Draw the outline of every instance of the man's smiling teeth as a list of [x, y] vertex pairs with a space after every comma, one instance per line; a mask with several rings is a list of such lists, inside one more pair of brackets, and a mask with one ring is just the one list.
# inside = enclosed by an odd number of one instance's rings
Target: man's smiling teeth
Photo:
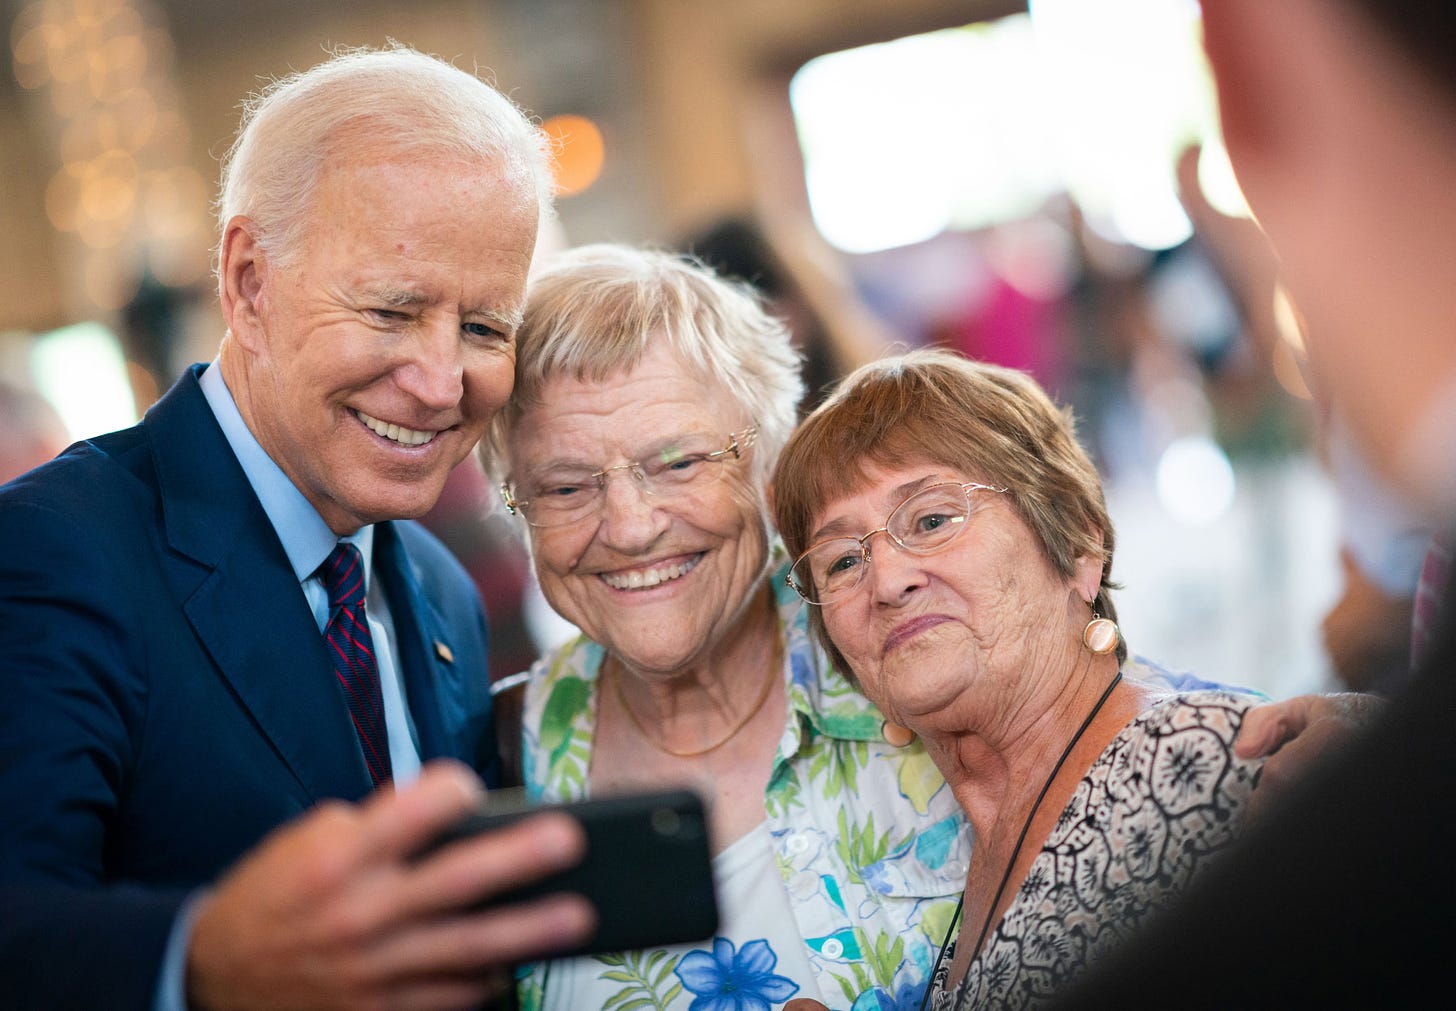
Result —
[[429, 442], [439, 433], [413, 430], [395, 424], [387, 423], [356, 410], [357, 417], [371, 430], [381, 436], [406, 446], [419, 446]]
[[680, 578], [696, 566], [700, 560], [701, 555], [685, 563], [643, 570], [635, 570], [625, 573], [602, 573], [602, 579], [615, 589], [637, 589], [653, 587], [665, 582]]

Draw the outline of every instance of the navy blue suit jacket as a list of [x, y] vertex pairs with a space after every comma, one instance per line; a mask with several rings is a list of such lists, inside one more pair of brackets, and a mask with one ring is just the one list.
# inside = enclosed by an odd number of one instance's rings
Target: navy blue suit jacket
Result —
[[[4, 1007], [148, 1008], [167, 934], [185, 894], [214, 878], [270, 830], [327, 798], [359, 799], [371, 789], [368, 774], [320, 633], [284, 550], [201, 393], [196, 366], [135, 427], [82, 443], [0, 490], [0, 995]], [[457, 561], [419, 525], [400, 521], [376, 526], [374, 570], [388, 593], [405, 688], [423, 759], [453, 755], [493, 781], [498, 761], [490, 712], [484, 614], [473, 586]]]

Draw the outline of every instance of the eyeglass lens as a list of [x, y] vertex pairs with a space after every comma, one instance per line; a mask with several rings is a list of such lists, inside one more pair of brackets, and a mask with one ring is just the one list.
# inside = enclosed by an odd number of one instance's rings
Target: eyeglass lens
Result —
[[626, 464], [594, 470], [583, 467], [555, 469], [530, 478], [515, 489], [520, 507], [531, 525], [550, 526], [574, 522], [600, 507], [608, 480], [614, 472], [623, 471], [630, 475], [644, 494], [658, 498], [669, 498], [687, 493], [716, 479], [722, 468], [715, 465], [733, 457], [732, 444], [725, 450], [721, 437], [694, 435], [670, 441], [643, 458]]
[[906, 498], [889, 515], [885, 527], [858, 538], [846, 537], [827, 540], [815, 545], [796, 561], [791, 573], [796, 589], [813, 603], [821, 603], [856, 588], [862, 581], [871, 559], [869, 542], [874, 533], [885, 532], [903, 549], [918, 554], [933, 552], [952, 540], [967, 522], [971, 511], [971, 494], [977, 488], [948, 483], [931, 486]]

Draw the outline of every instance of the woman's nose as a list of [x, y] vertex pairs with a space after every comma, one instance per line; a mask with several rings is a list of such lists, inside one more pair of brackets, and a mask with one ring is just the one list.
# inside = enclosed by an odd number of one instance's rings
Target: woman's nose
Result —
[[871, 593], [875, 601], [894, 604], [902, 603], [909, 594], [927, 584], [927, 578], [923, 565], [923, 557], [907, 551], [886, 533], [885, 536], [875, 538], [873, 549], [866, 545], [869, 561], [866, 578]]
[[626, 467], [613, 469], [603, 474], [602, 496], [599, 506], [604, 535], [612, 545], [620, 550], [630, 550], [650, 544], [666, 525], [666, 517], [635, 468]]

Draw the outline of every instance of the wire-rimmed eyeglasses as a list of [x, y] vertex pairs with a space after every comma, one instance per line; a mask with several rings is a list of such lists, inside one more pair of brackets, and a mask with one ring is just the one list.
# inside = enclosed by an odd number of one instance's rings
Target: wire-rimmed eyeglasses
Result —
[[908, 496], [891, 511], [884, 525], [858, 537], [836, 537], [823, 540], [809, 547], [793, 564], [786, 578], [787, 583], [809, 604], [822, 605], [849, 594], [862, 584], [872, 562], [868, 541], [876, 534], [884, 533], [905, 551], [920, 555], [931, 554], [943, 548], [957, 536], [972, 515], [984, 505], [983, 495], [1003, 493], [1007, 490], [972, 482], [964, 483], [946, 482], [929, 486]]
[[741, 459], [758, 438], [757, 426], [752, 425], [728, 436], [726, 446], [718, 436], [691, 434], [671, 439], [640, 460], [594, 470], [583, 467], [557, 467], [530, 476], [518, 483], [502, 482], [498, 489], [510, 514], [521, 514], [528, 524], [539, 528], [572, 524], [597, 511], [604, 500], [608, 476], [617, 471], [628, 471], [643, 494], [661, 501], [694, 492], [718, 479], [725, 461]]

